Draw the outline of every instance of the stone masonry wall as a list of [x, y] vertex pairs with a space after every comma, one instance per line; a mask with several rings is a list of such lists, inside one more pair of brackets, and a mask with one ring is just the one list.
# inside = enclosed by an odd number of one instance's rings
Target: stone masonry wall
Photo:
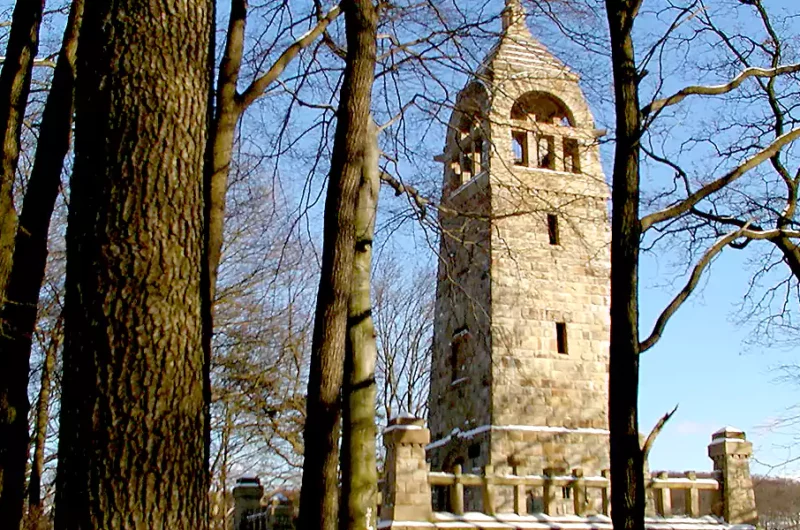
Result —
[[[490, 245], [489, 225], [488, 221], [462, 216], [443, 216], [440, 221], [443, 228], [441, 255], [449, 260], [440, 266], [438, 279], [430, 396], [430, 423], [433, 439], [439, 439], [448, 434], [455, 428], [466, 429], [489, 422], [491, 362], [490, 307], [490, 279], [489, 275]], [[483, 186], [479, 180], [446, 202], [451, 208], [477, 215], [488, 215], [488, 193], [484, 180]], [[457, 366], [453, 366], [453, 355], [458, 355]]]
[[[492, 435], [492, 463], [497, 467], [512, 454], [522, 457], [531, 472], [539, 473], [546, 467], [569, 469], [582, 466], [589, 475], [608, 467], [607, 406], [610, 283], [609, 232], [607, 209], [608, 191], [599, 161], [593, 122], [575, 78], [560, 69], [522, 69], [501, 47], [494, 62], [492, 114], [494, 144], [491, 178], [493, 212], [496, 218], [492, 247], [493, 424], [564, 428], [564, 433], [504, 430]], [[556, 170], [509, 164], [512, 159], [511, 130], [527, 130], [530, 152], [532, 139], [541, 134], [554, 136], [557, 147], [561, 138], [575, 138], [579, 143], [580, 173], [563, 172], [563, 153], [556, 149]], [[572, 119], [572, 124], [510, 119], [513, 101], [531, 91], [552, 96], [563, 102]], [[566, 324], [566, 353], [557, 352], [556, 323]], [[558, 221], [558, 244], [550, 244], [547, 215], [555, 215]]]

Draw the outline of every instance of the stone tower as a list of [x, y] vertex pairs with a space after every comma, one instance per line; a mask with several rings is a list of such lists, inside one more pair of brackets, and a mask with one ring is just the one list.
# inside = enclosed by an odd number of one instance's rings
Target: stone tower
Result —
[[519, 0], [507, 0], [501, 37], [473, 77], [459, 95], [450, 120], [444, 153], [437, 158], [445, 164], [441, 217], [443, 232], [437, 290], [429, 422], [433, 442], [427, 447], [433, 470], [461, 464], [465, 470], [491, 463], [499, 472], [515, 467], [519, 473], [536, 473], [583, 468], [587, 474], [597, 474], [608, 465], [607, 413], [609, 326], [609, 231], [607, 211], [608, 190], [600, 164], [594, 122], [574, 74], [530, 35]]

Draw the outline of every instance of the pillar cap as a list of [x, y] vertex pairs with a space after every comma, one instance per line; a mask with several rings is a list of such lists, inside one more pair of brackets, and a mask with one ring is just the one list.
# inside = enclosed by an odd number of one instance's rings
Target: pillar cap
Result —
[[708, 456], [713, 459], [721, 457], [725, 455], [735, 455], [747, 457], [752, 454], [752, 443], [746, 440], [744, 431], [733, 427], [725, 427], [712, 434], [712, 440], [708, 447]]
[[745, 440], [746, 438], [745, 433], [743, 430], [733, 427], [727, 426], [720, 429], [712, 434], [712, 441], [722, 439], [738, 439]]
[[410, 416], [398, 416], [390, 420], [388, 426], [383, 432], [384, 444], [422, 444], [427, 445], [430, 441], [430, 431], [424, 427], [424, 420]]
[[395, 426], [414, 426], [423, 427], [425, 422], [424, 419], [415, 417], [416, 416], [405, 414], [401, 414], [390, 419], [388, 423], [388, 428]]
[[247, 497], [259, 499], [263, 496], [263, 488], [258, 477], [242, 477], [237, 479], [235, 487], [233, 489], [233, 493], [234, 497]]

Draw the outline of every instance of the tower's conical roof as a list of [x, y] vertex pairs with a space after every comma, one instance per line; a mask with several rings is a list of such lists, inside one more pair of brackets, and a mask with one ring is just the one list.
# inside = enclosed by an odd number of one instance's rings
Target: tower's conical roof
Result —
[[514, 70], [524, 72], [533, 72], [550, 77], [565, 76], [575, 77], [574, 73], [531, 34], [526, 22], [526, 11], [519, 0], [506, 0], [504, 9], [502, 13], [502, 32], [498, 42], [490, 51], [478, 70], [479, 77], [487, 76], [491, 78], [493, 73], [499, 70]]

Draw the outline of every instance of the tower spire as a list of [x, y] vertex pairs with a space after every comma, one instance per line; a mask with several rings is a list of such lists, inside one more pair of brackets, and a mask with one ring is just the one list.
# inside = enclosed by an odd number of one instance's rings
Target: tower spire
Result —
[[520, 1], [522, 0], [505, 0], [505, 7], [502, 13], [502, 25], [503, 31], [507, 33], [511, 28], [519, 30], [520, 29], [526, 30], [527, 29], [525, 21], [526, 12]]

